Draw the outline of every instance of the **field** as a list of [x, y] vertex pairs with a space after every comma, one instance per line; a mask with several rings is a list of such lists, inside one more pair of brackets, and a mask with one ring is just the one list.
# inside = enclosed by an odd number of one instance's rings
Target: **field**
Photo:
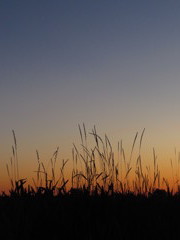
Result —
[[63, 160], [58, 176], [56, 167], [59, 149], [57, 148], [49, 162], [49, 169], [41, 160], [38, 151], [36, 152], [37, 156], [37, 162], [36, 179], [33, 179], [33, 185], [29, 184], [26, 180], [19, 177], [19, 170], [18, 147], [15, 132], [13, 131], [14, 144], [12, 148], [12, 157], [10, 162], [7, 166], [7, 172], [10, 181], [11, 187], [8, 194], [3, 192], [0, 197], [0, 226], [2, 239], [42, 239], [46, 237], [50, 239], [120, 239], [124, 240], [129, 239], [179, 239], [180, 194], [178, 182], [175, 190], [170, 186], [167, 179], [159, 177], [161, 176], [157, 161], [155, 150], [153, 148], [153, 171], [147, 166], [144, 171], [141, 155], [142, 142], [145, 128], [140, 135], [138, 147], [138, 156], [133, 166], [133, 154], [138, 138], [138, 132], [135, 136], [132, 146], [129, 159], [126, 159], [122, 141], [118, 145], [118, 152], [116, 157], [110, 142], [107, 136], [103, 139], [98, 135], [95, 126], [90, 134], [93, 138], [95, 143], [94, 147], [89, 147], [88, 136], [84, 123], [79, 129], [81, 144], [80, 149], [74, 145], [72, 152], [72, 172], [69, 180], [64, 172], [68, 161]]

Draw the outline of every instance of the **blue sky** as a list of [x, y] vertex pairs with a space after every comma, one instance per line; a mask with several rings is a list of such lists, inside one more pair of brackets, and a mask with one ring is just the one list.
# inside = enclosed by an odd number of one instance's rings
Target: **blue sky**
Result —
[[95, 123], [102, 133], [106, 132], [115, 139], [127, 137], [132, 138], [136, 131], [141, 131], [145, 126], [149, 139], [157, 146], [167, 147], [168, 141], [172, 147], [179, 144], [180, 120], [179, 106], [180, 98], [179, 90], [180, 86], [179, 74], [180, 58], [180, 17], [179, 13], [180, 7], [180, 2], [163, 0], [155, 1], [135, 1], [131, 0], [117, 1], [86, 1], [82, 0], [70, 1], [49, 1], [45, 0], [33, 1], [20, 0], [16, 1], [1, 0], [0, 5], [0, 109], [1, 120], [0, 120], [2, 155], [7, 160], [11, 143], [11, 129], [15, 129], [21, 144], [26, 150], [28, 146], [32, 151], [39, 147], [51, 150], [54, 146], [61, 145], [65, 148], [76, 140], [77, 124], [84, 122], [90, 129]]

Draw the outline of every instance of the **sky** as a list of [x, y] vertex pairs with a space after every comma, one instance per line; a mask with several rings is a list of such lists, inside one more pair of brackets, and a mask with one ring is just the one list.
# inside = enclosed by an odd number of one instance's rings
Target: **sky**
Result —
[[180, 87], [180, 44], [180, 14], [180, 1], [154, 0], [149, 1], [139, 0], [101, 0], [97, 1], [89, 0], [68, 0], [64, 1], [52, 0], [29, 1], [25, 0], [0, 0], [0, 156], [1, 172], [0, 176], [1, 186], [5, 186], [7, 181], [6, 164], [12, 155], [11, 148], [13, 143], [12, 128], [16, 133], [18, 144], [20, 168], [23, 176], [30, 176], [36, 166], [36, 157], [35, 152], [37, 148], [44, 159], [48, 159], [56, 148], [60, 147], [61, 159], [70, 158], [71, 154], [72, 142], [79, 142], [78, 124], [85, 123], [89, 133], [95, 124], [100, 134], [106, 133], [114, 145], [121, 138], [125, 143], [127, 150], [131, 147], [136, 131], [141, 132], [145, 127], [144, 148], [145, 156], [152, 152], [152, 146], [157, 150], [160, 163], [168, 169], [170, 156], [174, 157], [175, 147], [179, 152], [180, 146], [180, 113], [179, 109], [180, 97], [179, 91]]

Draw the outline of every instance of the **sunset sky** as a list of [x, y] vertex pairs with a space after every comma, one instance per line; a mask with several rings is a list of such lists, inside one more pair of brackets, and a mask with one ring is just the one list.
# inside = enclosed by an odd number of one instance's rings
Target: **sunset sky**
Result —
[[154, 0], [149, 1], [139, 0], [119, 0], [115, 1], [105, 0], [94, 1], [86, 0], [51, 0], [16, 0], [0, 0], [0, 166], [0, 185], [5, 187], [7, 180], [6, 165], [11, 156], [11, 145], [13, 144], [12, 129], [15, 130], [18, 142], [20, 170], [22, 177], [30, 176], [36, 166], [36, 157], [35, 152], [37, 148], [45, 161], [49, 159], [56, 147], [60, 147], [60, 159], [70, 158], [72, 145], [79, 142], [78, 124], [85, 123], [89, 133], [95, 124], [98, 131], [102, 136], [106, 132], [115, 148], [117, 141], [123, 139], [126, 149], [130, 149], [136, 132], [140, 132], [146, 127], [143, 149], [148, 160], [154, 146], [156, 150], [161, 166], [169, 167], [170, 156], [174, 159], [174, 149], [180, 150], [180, 30], [180, 1]]

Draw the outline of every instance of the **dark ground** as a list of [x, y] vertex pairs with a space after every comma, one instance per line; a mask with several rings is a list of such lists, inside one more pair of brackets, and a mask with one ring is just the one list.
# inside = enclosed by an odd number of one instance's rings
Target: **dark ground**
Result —
[[134, 239], [160, 239], [180, 239], [180, 194], [173, 195], [155, 194], [148, 197], [142, 196], [135, 196], [132, 194], [121, 195], [123, 194], [115, 194], [111, 196], [104, 195], [100, 196], [90, 196], [84, 193], [75, 193], [70, 195], [68, 194], [57, 196], [38, 195], [32, 196], [28, 195], [22, 196], [1, 196], [0, 201], [0, 238], [9, 240], [43, 239], [45, 238], [53, 240], [58, 239], [81, 239], [85, 240], [104, 239], [117, 239], [121, 240]]

